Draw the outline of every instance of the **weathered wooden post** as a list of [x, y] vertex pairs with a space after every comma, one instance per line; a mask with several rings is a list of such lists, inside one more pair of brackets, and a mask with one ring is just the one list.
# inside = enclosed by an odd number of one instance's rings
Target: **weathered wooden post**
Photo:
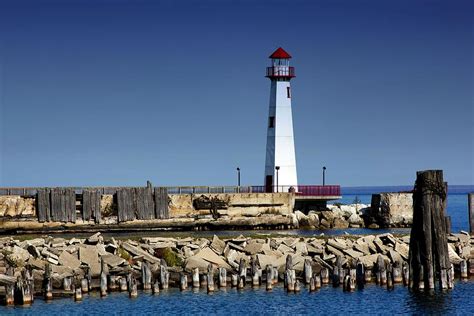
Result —
[[30, 266], [29, 266], [25, 269], [24, 274], [24, 278], [26, 282], [25, 295], [25, 304], [29, 304], [33, 303], [34, 299], [34, 280]]
[[364, 264], [358, 260], [357, 262], [356, 269], [356, 282], [359, 289], [361, 289], [364, 287], [365, 279], [365, 271]]
[[461, 279], [467, 279], [468, 277], [468, 270], [467, 261], [463, 259], [460, 263], [460, 275]]
[[278, 284], [279, 278], [279, 274], [278, 269], [277, 267], [273, 267], [273, 282], [274, 286], [276, 284]]
[[122, 276], [121, 276], [119, 280], [119, 287], [121, 292], [127, 291], [128, 288], [127, 281], [126, 277]]
[[316, 289], [320, 289], [321, 287], [321, 278], [319, 274], [318, 276], [315, 272], [313, 275], [314, 283]]
[[51, 271], [51, 267], [49, 263], [46, 263], [45, 268], [45, 272], [43, 282], [43, 286], [45, 298], [45, 300], [52, 300], [53, 296], [52, 291], [52, 284]]
[[207, 289], [208, 293], [210, 292], [214, 292], [215, 288], [214, 287], [214, 273], [212, 264], [209, 264], [208, 268], [207, 281]]
[[239, 282], [239, 276], [236, 274], [232, 274], [231, 277], [231, 286], [233, 287], [237, 287]]
[[114, 275], [109, 275], [108, 282], [108, 288], [110, 292], [116, 291], [118, 286], [118, 276]]
[[[410, 240], [409, 256], [410, 272], [410, 286], [413, 288], [420, 288], [421, 283], [430, 289], [434, 289], [435, 285], [435, 278], [437, 274], [444, 276], [446, 274], [440, 272], [443, 270], [448, 270], [450, 264], [449, 260], [445, 218], [445, 210], [447, 194], [447, 184], [443, 182], [443, 172], [439, 170], [418, 171], [413, 194], [413, 206], [414, 212]], [[444, 283], [444, 280], [440, 280], [440, 285]]]
[[207, 274], [204, 274], [200, 276], [200, 287], [207, 289]]
[[397, 260], [393, 265], [392, 269], [393, 283], [401, 283], [403, 282], [402, 271], [401, 266], [400, 268], [400, 264]]
[[313, 292], [316, 291], [315, 276], [314, 276], [310, 278], [309, 287], [309, 292]]
[[72, 283], [72, 276], [66, 276], [63, 280], [63, 290], [66, 291], [71, 291]]
[[379, 285], [385, 285], [386, 283], [386, 269], [385, 262], [382, 256], [380, 254], [377, 258], [376, 265], [376, 283]]
[[305, 259], [304, 262], [304, 280], [305, 284], [309, 284], [312, 277], [312, 264], [310, 259]]
[[219, 287], [224, 288], [227, 286], [227, 272], [226, 268], [222, 267], [220, 267], [219, 270]]
[[409, 267], [407, 262], [404, 262], [402, 267], [403, 281], [404, 286], [408, 286], [409, 284], [410, 279], [409, 276]]
[[239, 285], [240, 287], [241, 279], [244, 286], [245, 286], [246, 281], [247, 269], [245, 260], [242, 257], [239, 263]]
[[185, 273], [181, 273], [180, 276], [180, 290], [182, 291], [186, 290], [188, 286], [188, 282], [187, 275]]
[[164, 289], [168, 289], [169, 283], [169, 271], [168, 273], [166, 264], [163, 264], [164, 259], [163, 261], [162, 259], [162, 263], [160, 267], [160, 282], [163, 290]]
[[296, 280], [294, 284], [294, 289], [295, 293], [297, 293], [301, 291], [301, 285], [299, 280]]
[[392, 271], [393, 270], [389, 269], [386, 272], [386, 279], [387, 289], [393, 289], [393, 278]]
[[101, 264], [100, 283], [100, 294], [102, 297], [107, 296], [107, 277], [108, 273], [106, 265], [103, 259], [101, 257]]
[[136, 278], [131, 274], [130, 275], [130, 279], [129, 277], [130, 282], [129, 287], [129, 297], [132, 298], [136, 298], [138, 295], [138, 287]]
[[78, 286], [79, 287], [75, 287], [74, 292], [74, 300], [77, 301], [82, 301], [82, 287]]
[[153, 284], [152, 291], [153, 295], [158, 295], [160, 291], [159, 286], [159, 282], [160, 281], [156, 280], [155, 281]]
[[254, 271], [252, 278], [252, 286], [255, 287], [259, 287], [260, 283], [260, 276], [259, 271]]
[[291, 269], [287, 269], [289, 270], [286, 270], [285, 274], [287, 286], [287, 290], [288, 292], [292, 292], [295, 291], [296, 275], [296, 274], [295, 270]]
[[473, 235], [474, 233], [474, 193], [469, 193], [468, 196], [468, 200], [469, 216], [470, 230], [470, 234]]
[[329, 272], [328, 268], [324, 267], [321, 270], [321, 283], [324, 284], [329, 284]]
[[448, 289], [450, 289], [454, 288], [454, 268], [453, 264], [450, 264], [450, 268], [448, 270], [447, 275], [447, 279]]
[[335, 264], [333, 268], [333, 277], [332, 284], [333, 282], [333, 287], [337, 287], [341, 284], [341, 278], [343, 282], [344, 278], [344, 275], [342, 267], [342, 256], [337, 256]]
[[273, 266], [271, 265], [267, 265], [266, 270], [266, 289], [267, 291], [271, 291], [273, 286]]
[[147, 291], [151, 290], [151, 285], [152, 273], [149, 266], [147, 262], [142, 262], [141, 268], [142, 276], [142, 280], [143, 290]]
[[199, 272], [199, 268], [197, 267], [192, 270], [192, 280], [193, 288], [199, 288], [200, 286]]
[[349, 291], [355, 291], [356, 283], [357, 273], [356, 269], [351, 268], [349, 272], [350, 279], [349, 286]]
[[80, 286], [82, 294], [83, 293], [88, 293], [89, 287], [88, 281], [87, 278], [83, 278], [82, 280], [81, 278], [81, 286]]

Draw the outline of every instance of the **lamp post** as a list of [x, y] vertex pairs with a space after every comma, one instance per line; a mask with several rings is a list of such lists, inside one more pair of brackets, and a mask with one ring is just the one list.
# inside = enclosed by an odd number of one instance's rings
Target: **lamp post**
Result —
[[275, 167], [276, 171], [276, 192], [278, 192], [278, 185], [279, 187], [278, 177], [280, 166], [277, 166]]
[[240, 187], [241, 183], [241, 181], [240, 168], [238, 167], [236, 168], [238, 175], [238, 187]]
[[324, 187], [325, 185], [325, 174], [326, 168], [327, 167], [323, 166], [323, 183], [322, 181], [323, 185]]

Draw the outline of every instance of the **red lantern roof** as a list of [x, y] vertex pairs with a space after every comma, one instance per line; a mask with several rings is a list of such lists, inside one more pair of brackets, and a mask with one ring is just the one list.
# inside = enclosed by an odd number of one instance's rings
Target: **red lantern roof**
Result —
[[286, 52], [283, 48], [279, 47], [278, 49], [269, 56], [269, 58], [274, 59], [287, 59], [292, 58], [290, 54]]

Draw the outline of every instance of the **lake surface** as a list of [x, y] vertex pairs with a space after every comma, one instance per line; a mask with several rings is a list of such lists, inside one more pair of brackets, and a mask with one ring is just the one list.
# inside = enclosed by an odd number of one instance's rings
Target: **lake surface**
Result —
[[388, 315], [392, 314], [461, 315], [472, 315], [474, 311], [474, 278], [467, 282], [457, 281], [454, 289], [449, 291], [423, 292], [419, 293], [410, 291], [405, 287], [398, 285], [391, 292], [374, 284], [367, 285], [364, 289], [349, 293], [343, 292], [341, 287], [325, 286], [315, 293], [309, 293], [304, 287], [299, 294], [287, 294], [281, 286], [274, 288], [272, 292], [266, 292], [264, 287], [256, 289], [247, 288], [241, 291], [229, 288], [208, 294], [203, 290], [196, 292], [189, 290], [182, 292], [176, 289], [171, 289], [161, 292], [157, 297], [147, 293], [140, 292], [138, 298], [130, 299], [126, 293], [113, 293], [103, 299], [96, 294], [85, 295], [82, 302], [74, 302], [72, 298], [63, 298], [48, 302], [38, 299], [30, 307], [0, 307], [0, 314], [7, 315], [138, 315], [163, 314], [167, 315], [188, 314], [202, 315], [209, 314], [253, 315], [257, 314], [270, 315], [291, 314], [295, 315], [306, 314], [334, 315], [341, 314], [355, 314]]

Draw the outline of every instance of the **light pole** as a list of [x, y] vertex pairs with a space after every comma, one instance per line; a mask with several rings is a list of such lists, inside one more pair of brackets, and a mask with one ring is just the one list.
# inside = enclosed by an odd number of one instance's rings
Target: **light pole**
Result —
[[276, 171], [276, 192], [278, 192], [278, 185], [279, 187], [278, 177], [280, 166], [277, 166], [275, 167]]
[[326, 168], [327, 167], [323, 166], [323, 186], [325, 186], [325, 174]]
[[240, 187], [241, 183], [241, 181], [240, 168], [238, 167], [236, 168], [238, 175], [238, 187]]

